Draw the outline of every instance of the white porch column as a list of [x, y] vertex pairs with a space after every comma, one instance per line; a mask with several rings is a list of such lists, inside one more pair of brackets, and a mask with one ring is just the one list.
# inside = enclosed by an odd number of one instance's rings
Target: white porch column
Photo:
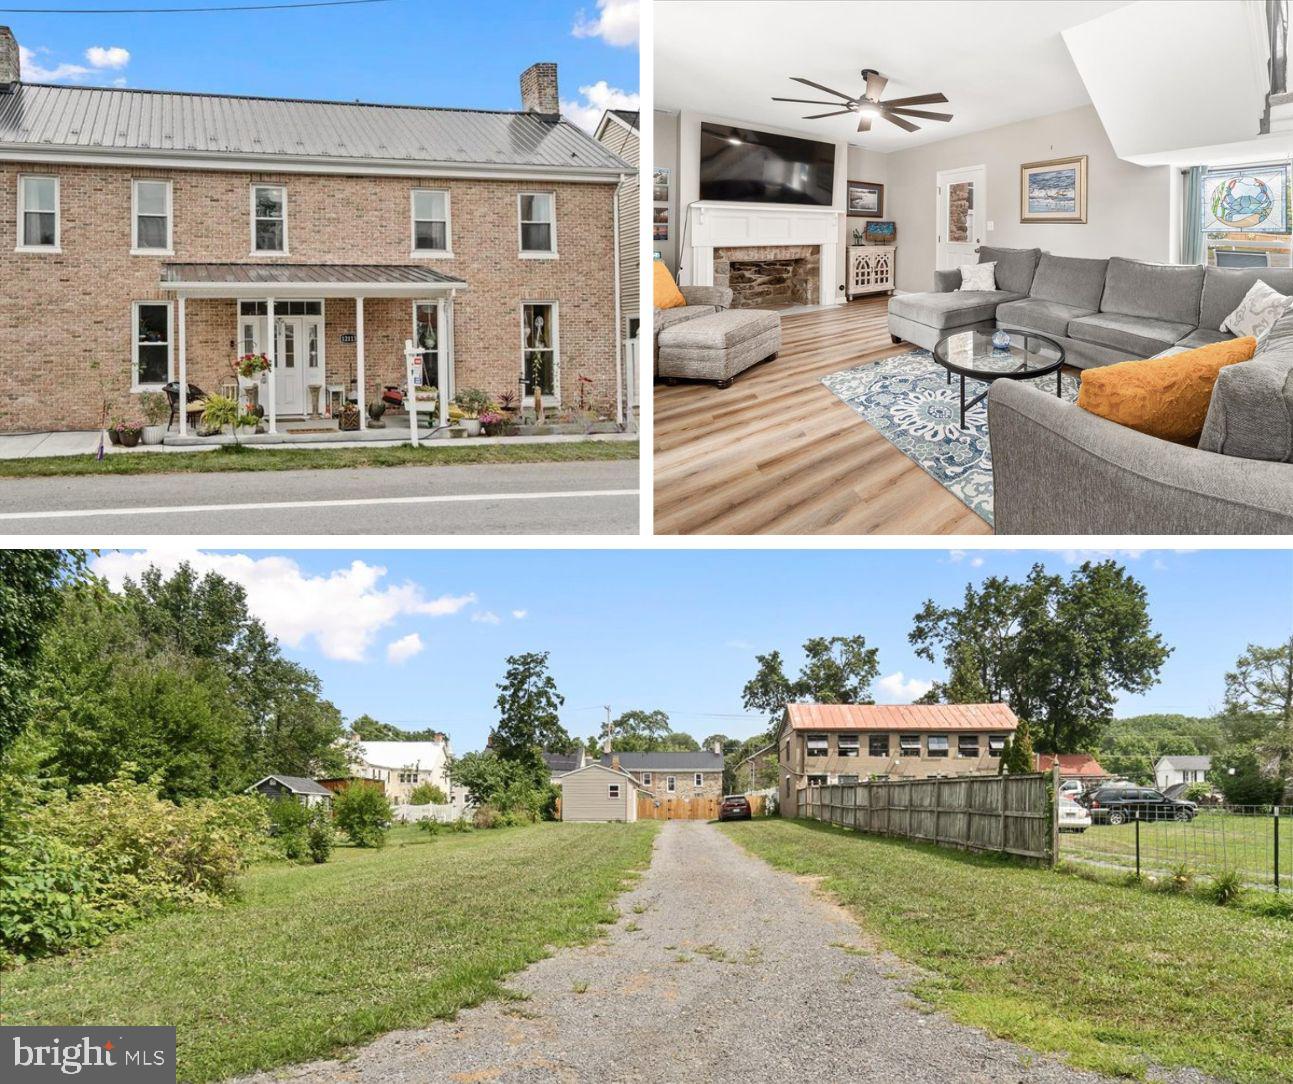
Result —
[[267, 354], [270, 364], [267, 376], [269, 405], [268, 410], [269, 421], [268, 432], [274, 435], [277, 431], [276, 402], [276, 339], [275, 316], [275, 300], [270, 296], [267, 300]]
[[367, 429], [365, 366], [364, 296], [355, 296], [356, 324], [356, 356], [357, 396], [359, 403], [359, 422], [361, 431]]
[[438, 405], [437, 428], [447, 430], [449, 422], [450, 386], [454, 363], [453, 308], [455, 293], [451, 290], [447, 299], [442, 304], [440, 309], [443, 319], [440, 331], [440, 371], [437, 382], [438, 388]]
[[188, 384], [186, 338], [186, 295], [180, 294], [178, 300], [179, 338], [178, 342], [179, 356], [179, 371], [178, 375], [179, 391], [179, 415], [178, 419], [179, 433], [182, 437], [187, 435], [187, 407], [188, 403], [187, 390]]

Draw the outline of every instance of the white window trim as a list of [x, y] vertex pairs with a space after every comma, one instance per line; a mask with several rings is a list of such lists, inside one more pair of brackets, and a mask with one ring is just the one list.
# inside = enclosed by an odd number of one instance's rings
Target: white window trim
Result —
[[[545, 392], [543, 396], [545, 403], [561, 404], [561, 356], [559, 303], [554, 300], [526, 298], [522, 300], [519, 313], [520, 353], [520, 376], [524, 379], [525, 353], [528, 348], [525, 342], [525, 306], [530, 305], [546, 305], [550, 307], [553, 321], [552, 335], [553, 371], [553, 390], [551, 394]], [[522, 396], [522, 405], [533, 404], [533, 393], [527, 393]]]
[[[250, 239], [250, 256], [290, 256], [288, 190], [287, 184], [263, 183], [253, 183], [249, 187]], [[256, 227], [257, 219], [255, 191], [260, 188], [277, 188], [282, 194], [283, 247], [279, 250], [259, 250], [256, 246]]]
[[[165, 384], [175, 380], [174, 309], [170, 302], [165, 300], [132, 301], [130, 331], [132, 346], [131, 392], [159, 391]], [[167, 317], [167, 380], [160, 383], [142, 384], [138, 382], [139, 372], [139, 309], [140, 305], [160, 305], [166, 307]]]
[[694, 774], [694, 787], [699, 788], [703, 787], [703, 773], [698, 772]]
[[[453, 244], [451, 197], [451, 191], [443, 188], [428, 188], [419, 186], [410, 189], [410, 226], [411, 258], [420, 259], [454, 259]], [[445, 231], [446, 249], [419, 249], [416, 244], [416, 224], [419, 220], [416, 216], [416, 194], [421, 191], [442, 193], [445, 200]], [[424, 221], [437, 221], [432, 218]]]
[[641, 779], [643, 785], [650, 786], [652, 783], [652, 772], [643, 772]]
[[620, 791], [621, 785], [617, 783], [608, 783], [608, 799], [612, 800], [616, 800], [620, 799], [621, 795]]
[[[173, 255], [173, 184], [170, 180], [159, 178], [133, 178], [132, 183], [131, 208], [131, 255]], [[140, 183], [164, 184], [166, 193], [166, 244], [164, 248], [144, 248], [139, 245], [138, 232], [139, 217], [138, 202], [138, 192]]]
[[[61, 254], [61, 178], [57, 175], [33, 173], [18, 173], [16, 233], [15, 252]], [[28, 245], [24, 243], [25, 191], [24, 181], [28, 179], [46, 179], [53, 180], [55, 187], [55, 241], [53, 245]]]
[[[517, 193], [518, 251], [520, 259], [533, 259], [550, 260], [558, 258], [557, 218], [556, 209], [556, 191], [538, 190], [526, 190]], [[550, 197], [552, 210], [550, 226], [551, 247], [549, 251], [525, 250], [523, 246], [522, 215], [522, 197], [537, 195], [545, 195]]]
[[676, 776], [669, 775], [666, 779], [666, 789], [667, 793], [676, 793], [677, 787]]

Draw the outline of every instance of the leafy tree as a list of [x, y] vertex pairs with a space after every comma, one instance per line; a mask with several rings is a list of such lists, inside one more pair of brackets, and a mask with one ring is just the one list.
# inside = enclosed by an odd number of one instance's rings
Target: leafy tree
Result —
[[430, 783], [422, 783], [413, 788], [409, 795], [408, 803], [412, 805], [447, 804], [448, 798], [444, 791], [438, 786]]
[[354, 736], [361, 741], [389, 741], [408, 740], [404, 733], [391, 724], [381, 722], [367, 714], [361, 714], [351, 722], [350, 729]]
[[722, 753], [725, 757], [734, 753], [741, 749], [745, 744], [741, 739], [729, 737], [720, 733], [708, 735], [701, 743], [703, 749], [711, 750], [717, 742]]
[[547, 770], [540, 755], [542, 750], [565, 751], [573, 747], [572, 739], [560, 723], [558, 710], [565, 702], [548, 670], [548, 652], [509, 656], [504, 680], [497, 685], [499, 692], [496, 704], [501, 717], [492, 734], [492, 747], [499, 757], [523, 765], [538, 787], [547, 782]]
[[940, 607], [930, 599], [916, 616], [909, 639], [919, 656], [932, 662], [941, 660], [948, 670], [947, 698], [959, 703], [971, 698], [1005, 702], [1034, 728], [1037, 747], [1044, 752], [1075, 752], [1093, 748], [1112, 721], [1112, 712], [1118, 692], [1143, 692], [1152, 686], [1171, 649], [1151, 629], [1144, 587], [1114, 561], [1084, 564], [1067, 578], [1050, 574], [1038, 563], [1021, 584], [1004, 577], [989, 577], [978, 587], [968, 584], [960, 606]]
[[389, 802], [379, 789], [361, 782], [354, 782], [344, 787], [335, 794], [333, 801], [333, 817], [338, 828], [347, 835], [356, 846], [366, 848], [378, 848], [384, 846], [387, 832], [391, 825], [391, 811]]
[[657, 751], [672, 752], [692, 752], [699, 751], [701, 747], [694, 737], [684, 731], [670, 731], [662, 740]]
[[[557, 791], [545, 778], [538, 782], [524, 760], [507, 760], [492, 749], [466, 754], [453, 760], [448, 770], [454, 785], [463, 787], [467, 792], [469, 801], [479, 809], [492, 811], [482, 822], [488, 826], [510, 823], [513, 816], [521, 820], [535, 820], [541, 815], [550, 815]], [[506, 818], [500, 822], [493, 817], [494, 812]]]
[[1263, 761], [1262, 768], [1267, 775], [1286, 782], [1293, 773], [1293, 638], [1273, 648], [1250, 644], [1225, 678], [1225, 702], [1227, 713], [1243, 719], [1267, 720], [1269, 727], [1268, 731], [1256, 740], [1255, 750]]
[[76, 551], [66, 553], [54, 550], [0, 550], [0, 758], [4, 755], [13, 741], [26, 725], [32, 705], [32, 693], [43, 633], [56, 618], [63, 595], [60, 586], [78, 580], [84, 569], [84, 555]]
[[317, 864], [326, 863], [331, 854], [334, 844], [334, 834], [329, 811], [326, 806], [319, 804], [312, 812], [307, 832], [307, 840], [308, 852], [313, 862]]
[[663, 747], [664, 740], [670, 733], [670, 722], [667, 713], [659, 709], [648, 711], [634, 709], [625, 712], [602, 726], [599, 733], [598, 749], [604, 748], [607, 740], [616, 751], [640, 752], [655, 751]]
[[294, 797], [286, 796], [268, 802], [269, 817], [274, 836], [286, 858], [292, 861], [299, 861], [306, 857], [309, 847], [309, 829], [312, 818], [312, 811]]
[[1225, 750], [1213, 757], [1208, 779], [1223, 795], [1227, 803], [1234, 805], [1267, 805], [1279, 800], [1284, 790], [1284, 783], [1268, 771], [1266, 760], [1252, 744]]
[[805, 661], [797, 678], [793, 682], [785, 675], [781, 653], [776, 651], [756, 656], [757, 674], [743, 688], [743, 703], [746, 710], [764, 712], [774, 724], [789, 702], [808, 702], [848, 704], [873, 702], [870, 686], [879, 674], [878, 649], [867, 647], [863, 635], [849, 637], [812, 637], [803, 643]]

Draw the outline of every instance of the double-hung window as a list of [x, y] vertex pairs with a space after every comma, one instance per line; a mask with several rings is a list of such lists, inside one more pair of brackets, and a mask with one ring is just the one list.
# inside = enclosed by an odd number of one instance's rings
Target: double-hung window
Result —
[[608, 786], [608, 799], [613, 800], [618, 800], [620, 797], [620, 784], [616, 783], [610, 783]]
[[444, 190], [414, 188], [412, 194], [413, 254], [418, 255], [452, 255], [450, 239], [449, 191]]
[[558, 384], [559, 350], [557, 324], [557, 306], [555, 302], [525, 302], [522, 307], [523, 317], [522, 369], [526, 392], [532, 397], [535, 385], [540, 386], [543, 396], [555, 397]]
[[133, 361], [133, 384], [136, 389], [160, 387], [172, 379], [171, 352], [171, 309], [167, 302], [141, 302], [134, 302], [132, 317]]
[[132, 253], [149, 253], [170, 254], [172, 247], [171, 219], [172, 215], [172, 192], [171, 181], [140, 179], [134, 181], [132, 187]]
[[555, 196], [551, 193], [520, 193], [519, 198], [519, 219], [520, 253], [522, 257], [554, 257], [557, 252], [555, 225]]
[[860, 739], [858, 734], [840, 733], [837, 737], [837, 755], [841, 757], [858, 757], [860, 750]]
[[666, 780], [666, 789], [668, 793], [672, 793], [676, 792], [677, 786], [676, 776], [669, 775]]
[[824, 734], [808, 734], [805, 739], [806, 753], [807, 757], [823, 757], [828, 755], [829, 750], [828, 739], [828, 735]]
[[52, 176], [20, 175], [19, 180], [18, 209], [18, 250], [39, 251], [60, 251], [59, 178]]
[[900, 756], [905, 757], [920, 757], [921, 753], [921, 747], [920, 736], [917, 734], [904, 734], [899, 737], [900, 751]]
[[704, 782], [702, 773], [694, 773], [694, 787], [698, 789], [702, 787]]
[[284, 185], [253, 185], [251, 191], [252, 223], [252, 248], [254, 253], [288, 253], [287, 228], [287, 193]]
[[947, 735], [929, 735], [927, 738], [927, 753], [929, 757], [946, 758], [949, 754], [949, 739]]
[[652, 774], [649, 772], [643, 772], [641, 778], [642, 784], [649, 787], [652, 783]]

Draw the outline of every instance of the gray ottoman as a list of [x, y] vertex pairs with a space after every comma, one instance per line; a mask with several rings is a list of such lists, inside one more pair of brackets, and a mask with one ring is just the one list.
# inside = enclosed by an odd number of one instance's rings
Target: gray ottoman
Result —
[[719, 388], [729, 387], [734, 376], [761, 361], [776, 356], [781, 346], [780, 318], [776, 312], [732, 309], [666, 327], [658, 336], [658, 374], [670, 383], [682, 378], [716, 382]]

